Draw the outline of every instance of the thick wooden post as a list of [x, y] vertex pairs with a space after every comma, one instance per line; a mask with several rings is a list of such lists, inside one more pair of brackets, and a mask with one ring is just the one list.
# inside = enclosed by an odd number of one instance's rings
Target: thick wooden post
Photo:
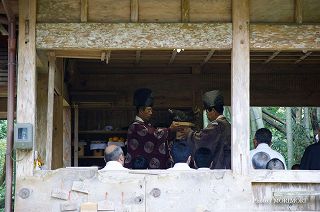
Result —
[[64, 106], [63, 111], [63, 167], [70, 167], [71, 165], [71, 111], [70, 106]]
[[[33, 138], [34, 144], [36, 139], [36, 94], [36, 84], [37, 80], [36, 75], [36, 59], [35, 36], [36, 14], [36, 0], [19, 0], [19, 32], [18, 67], [17, 92], [17, 123], [31, 123], [33, 126]], [[34, 163], [34, 152], [32, 148], [32, 151], [28, 151], [16, 150], [16, 174], [17, 178], [33, 175]]]
[[249, 157], [250, 120], [249, 115], [250, 101], [249, 103], [250, 97], [249, 87], [250, 81], [250, 70], [249, 66], [250, 62], [249, 51], [249, 0], [232, 0], [232, 12], [233, 32], [232, 55], [231, 93], [232, 99], [231, 98], [232, 112], [232, 169], [235, 174], [245, 175], [248, 173]]
[[288, 169], [292, 169], [291, 168], [293, 164], [293, 145], [292, 128], [292, 114], [291, 107], [286, 107], [286, 129], [287, 141], [288, 159]]
[[78, 165], [78, 111], [79, 113], [78, 109], [78, 105], [74, 105], [74, 167], [77, 167]]
[[49, 52], [49, 66], [48, 85], [48, 95], [47, 114], [47, 130], [46, 149], [46, 160], [45, 164], [49, 170], [51, 169], [52, 161], [52, 150], [53, 130], [53, 121], [54, 101], [54, 87], [55, 67], [55, 56], [53, 52]]

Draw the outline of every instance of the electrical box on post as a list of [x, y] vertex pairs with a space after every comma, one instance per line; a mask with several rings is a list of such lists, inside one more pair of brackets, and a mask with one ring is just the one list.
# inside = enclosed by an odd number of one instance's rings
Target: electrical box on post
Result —
[[26, 123], [16, 123], [14, 129], [14, 148], [16, 149], [31, 150], [33, 147], [33, 129], [32, 124]]

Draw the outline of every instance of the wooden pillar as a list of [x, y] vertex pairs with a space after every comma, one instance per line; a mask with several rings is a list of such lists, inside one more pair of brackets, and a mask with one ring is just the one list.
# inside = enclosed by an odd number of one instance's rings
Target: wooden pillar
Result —
[[45, 164], [49, 170], [51, 169], [52, 161], [52, 143], [53, 137], [52, 139], [53, 133], [53, 119], [54, 99], [54, 87], [55, 67], [55, 56], [53, 52], [49, 52], [49, 67], [48, 86], [48, 93], [47, 112], [47, 130], [46, 149], [46, 159]]
[[53, 119], [53, 127], [52, 146], [52, 164], [51, 169], [63, 168], [63, 99], [62, 95], [55, 95], [54, 98], [54, 106], [53, 110], [54, 114]]
[[232, 49], [232, 63], [231, 86], [231, 92], [232, 100], [231, 98], [232, 114], [232, 169], [235, 174], [245, 175], [248, 174], [249, 160], [249, 149], [250, 127], [249, 108], [250, 110], [250, 94], [249, 90], [250, 78], [250, 74], [249, 39], [249, 0], [233, 0], [232, 5], [233, 38]]
[[78, 105], [74, 105], [74, 167], [77, 167], [78, 165], [78, 113], [79, 113], [78, 109]]
[[64, 106], [63, 111], [63, 167], [70, 167], [71, 165], [71, 110], [69, 106]]
[[[34, 144], [36, 139], [36, 107], [36, 84], [37, 80], [36, 75], [36, 59], [35, 36], [36, 12], [36, 0], [19, 0], [19, 32], [18, 47], [19, 45], [18, 54], [18, 68], [17, 91], [17, 123], [31, 123], [33, 126], [33, 138]], [[16, 174], [17, 178], [33, 175], [34, 163], [34, 151], [26, 151], [16, 150]]]
[[292, 128], [292, 114], [291, 107], [286, 107], [286, 130], [287, 140], [288, 164], [288, 169], [292, 169], [291, 168], [293, 164], [293, 145]]

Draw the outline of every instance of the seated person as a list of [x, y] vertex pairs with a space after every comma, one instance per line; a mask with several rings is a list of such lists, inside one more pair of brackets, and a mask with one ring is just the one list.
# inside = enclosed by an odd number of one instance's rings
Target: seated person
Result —
[[270, 160], [270, 156], [267, 153], [263, 152], [258, 152], [254, 154], [252, 158], [252, 165], [254, 169], [266, 169], [267, 164]]
[[130, 170], [128, 169], [123, 167], [125, 158], [122, 150], [121, 147], [114, 145], [110, 145], [108, 146], [107, 146], [104, 152], [104, 159], [106, 163], [106, 166], [100, 171], [119, 170]]
[[149, 164], [146, 158], [142, 156], [138, 156], [132, 160], [132, 169], [147, 169]]
[[256, 131], [254, 139], [254, 145], [255, 149], [251, 150], [250, 153], [250, 160], [253, 162], [251, 163], [254, 169], [253, 161], [253, 157], [256, 153], [261, 152], [262, 152], [266, 153], [269, 157], [269, 159], [271, 158], [275, 158], [279, 159], [284, 165], [286, 170], [285, 160], [283, 156], [278, 152], [274, 150], [272, 150], [270, 146], [271, 146], [272, 135], [271, 131], [266, 128], [261, 128]]
[[213, 160], [212, 153], [210, 149], [201, 147], [197, 150], [196, 151], [194, 157], [194, 165], [197, 170], [210, 170], [211, 166], [212, 168]]
[[185, 143], [181, 142], [177, 142], [173, 144], [170, 154], [172, 158], [174, 165], [173, 167], [168, 169], [169, 170], [194, 170], [189, 167], [189, 166], [191, 159], [191, 148]]
[[300, 167], [301, 170], [320, 170], [320, 142], [318, 142], [308, 146], [305, 151], [301, 160]]
[[284, 170], [285, 168], [284, 163], [280, 160], [278, 158], [274, 158], [272, 159], [267, 163], [266, 168], [272, 170]]

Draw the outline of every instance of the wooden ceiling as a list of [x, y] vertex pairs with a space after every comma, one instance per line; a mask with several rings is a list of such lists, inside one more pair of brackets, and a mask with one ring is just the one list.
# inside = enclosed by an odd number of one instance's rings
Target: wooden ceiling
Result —
[[[231, 50], [191, 50], [176, 49], [172, 50], [134, 50], [97, 52], [95, 56], [91, 55], [94, 58], [98, 59], [98, 61], [103, 61], [107, 64], [121, 66], [121, 65], [144, 66], [171, 66], [175, 67], [180, 66], [201, 66], [209, 64], [219, 64], [217, 63], [227, 64], [231, 64]], [[252, 51], [250, 54], [250, 61], [254, 64], [265, 64], [269, 63], [286, 64], [320, 64], [320, 51]], [[95, 60], [91, 62], [98, 62]]]

